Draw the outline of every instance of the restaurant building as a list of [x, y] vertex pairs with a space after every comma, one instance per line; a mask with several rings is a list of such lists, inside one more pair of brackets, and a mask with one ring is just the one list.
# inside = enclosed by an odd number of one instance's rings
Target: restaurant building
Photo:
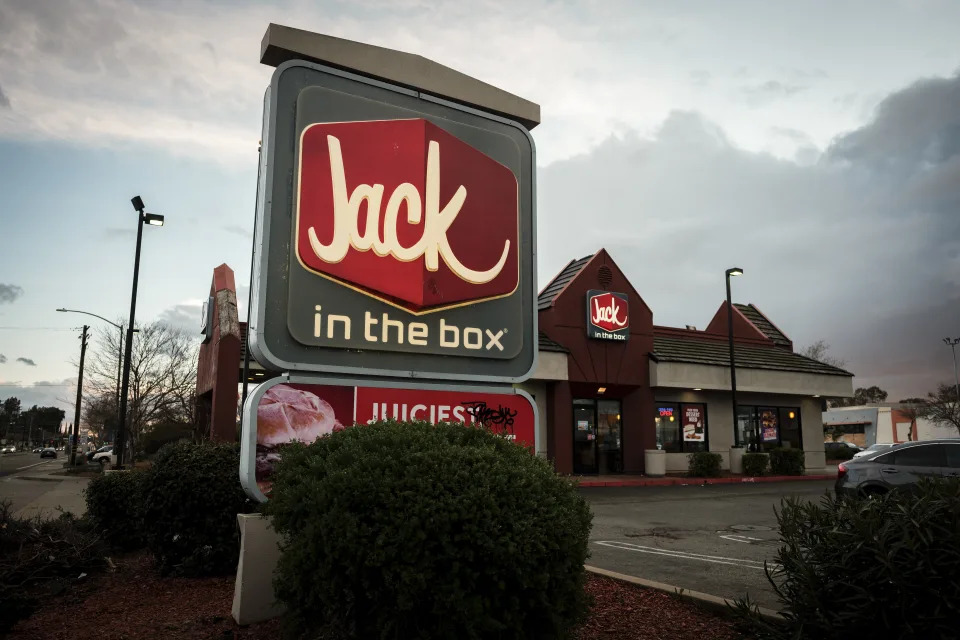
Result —
[[646, 451], [666, 451], [666, 472], [687, 470], [689, 452], [708, 451], [721, 454], [723, 468], [730, 469], [731, 448], [741, 443], [747, 450], [769, 450], [776, 447], [803, 448], [808, 471], [824, 468], [822, 397], [852, 397], [852, 373], [795, 353], [792, 341], [754, 305], [734, 304], [733, 317], [738, 406], [736, 432], [732, 412], [726, 302], [721, 305], [705, 329], [655, 326], [652, 311], [604, 249], [594, 255], [570, 262], [541, 292], [538, 299], [539, 355], [535, 376], [520, 386], [533, 396], [538, 406], [541, 449], [538, 453], [549, 458], [559, 472], [573, 474], [644, 473]]

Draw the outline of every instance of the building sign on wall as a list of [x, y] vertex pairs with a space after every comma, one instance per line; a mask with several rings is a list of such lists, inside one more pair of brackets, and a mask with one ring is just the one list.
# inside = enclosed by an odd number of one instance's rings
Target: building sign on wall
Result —
[[701, 405], [682, 405], [682, 426], [683, 440], [688, 441], [703, 442], [705, 439], [705, 434], [703, 408]]
[[265, 106], [262, 196], [258, 211], [251, 340], [251, 352], [264, 367], [285, 371], [295, 370], [427, 378], [516, 382], [529, 376], [536, 358], [533, 160], [532, 141], [526, 129], [510, 121], [421, 98], [405, 89], [372, 82], [315, 64], [295, 62], [276, 69]]
[[587, 332], [589, 338], [626, 341], [629, 337], [629, 316], [628, 299], [625, 294], [591, 290], [587, 294]]
[[535, 406], [530, 397], [521, 391], [508, 388], [435, 387], [409, 388], [390, 386], [353, 386], [339, 382], [318, 384], [306, 378], [293, 379], [276, 378], [259, 386], [248, 398], [244, 408], [244, 437], [241, 455], [241, 482], [250, 496], [262, 501], [269, 494], [270, 477], [285, 445], [295, 441], [311, 443], [318, 438], [354, 425], [358, 427], [379, 420], [419, 420], [433, 423], [458, 422], [485, 427], [535, 451], [537, 420]]

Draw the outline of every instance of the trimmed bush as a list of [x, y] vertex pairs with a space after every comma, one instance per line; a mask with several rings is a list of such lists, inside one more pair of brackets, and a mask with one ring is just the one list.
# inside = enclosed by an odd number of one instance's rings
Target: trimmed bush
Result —
[[144, 484], [145, 499], [143, 519], [148, 543], [162, 573], [174, 573], [190, 576], [227, 574], [235, 571], [239, 552], [239, 543], [236, 520], [237, 514], [253, 512], [255, 504], [248, 499], [239, 482], [239, 446], [232, 444], [197, 444], [182, 442], [165, 446], [159, 451]]
[[292, 445], [284, 451], [265, 510], [284, 539], [275, 581], [277, 598], [286, 604], [291, 631], [317, 637], [345, 639], [490, 638], [567, 638], [587, 614], [584, 565], [591, 520], [589, 508], [570, 481], [556, 474], [548, 463], [509, 441], [486, 430], [454, 424], [384, 422], [344, 429], [306, 445]]
[[689, 465], [688, 475], [691, 477], [720, 477], [722, 459], [721, 455], [716, 453], [702, 452], [696, 452], [688, 455]]
[[769, 457], [771, 473], [775, 475], [799, 476], [804, 474], [805, 468], [805, 459], [804, 452], [799, 449], [795, 449], [775, 448], [770, 452]]
[[768, 464], [768, 455], [764, 453], [745, 453], [742, 458], [743, 470], [745, 476], [763, 476], [766, 472]]
[[851, 448], [846, 446], [842, 448], [836, 448], [828, 449], [825, 453], [826, 460], [840, 461], [844, 461], [852, 459], [856, 452]]
[[758, 640], [880, 638], [955, 638], [960, 627], [960, 546], [960, 481], [921, 482], [916, 492], [894, 492], [871, 499], [839, 499], [828, 494], [817, 504], [791, 498], [784, 501], [777, 515], [782, 543], [775, 562], [783, 568], [767, 575], [777, 593], [785, 621], [778, 625], [761, 619], [747, 601], [739, 601], [737, 610], [747, 631], [753, 632]]
[[85, 490], [85, 497], [88, 515], [100, 530], [105, 541], [116, 549], [129, 550], [141, 548], [145, 543], [143, 523], [144, 485], [147, 473], [140, 471], [118, 471], [99, 475], [92, 479]]

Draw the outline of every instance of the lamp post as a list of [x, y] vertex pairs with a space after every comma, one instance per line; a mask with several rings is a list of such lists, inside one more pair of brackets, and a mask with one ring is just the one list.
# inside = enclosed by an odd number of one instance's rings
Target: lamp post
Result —
[[164, 216], [144, 212], [145, 206], [139, 194], [130, 200], [138, 215], [138, 225], [129, 322], [127, 327], [127, 331], [120, 401], [120, 420], [115, 447], [118, 468], [123, 468], [124, 449], [126, 444], [126, 421], [127, 401], [132, 352], [132, 337], [135, 318], [141, 248], [143, 225], [162, 226], [164, 222]]
[[736, 267], [725, 270], [726, 296], [728, 316], [728, 337], [731, 383], [731, 392], [732, 412], [735, 446], [740, 446], [740, 442], [738, 426], [737, 392], [736, 387], [735, 353], [733, 333], [733, 308], [731, 298], [731, 285], [730, 281], [731, 277], [739, 276], [743, 274], [743, 269]]
[[956, 345], [960, 343], [960, 338], [944, 338], [944, 343], [950, 346], [953, 354], [954, 367], [955, 373], [955, 390], [956, 394], [955, 399], [959, 407], [960, 405], [960, 376], [958, 376], [958, 371], [956, 351]]
[[119, 414], [121, 377], [123, 358], [123, 346], [124, 340], [123, 333], [124, 333], [122, 325], [113, 322], [103, 317], [93, 313], [85, 311], [62, 308], [58, 308], [56, 312], [67, 312], [83, 314], [97, 318], [109, 324], [119, 330], [118, 357], [118, 364], [116, 386], [116, 398], [118, 423], [119, 425]]

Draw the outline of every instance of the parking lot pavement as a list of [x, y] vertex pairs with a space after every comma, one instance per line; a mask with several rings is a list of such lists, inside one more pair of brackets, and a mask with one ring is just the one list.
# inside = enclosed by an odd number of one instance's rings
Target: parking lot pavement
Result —
[[85, 512], [85, 502], [82, 491], [90, 481], [86, 478], [70, 477], [50, 474], [62, 471], [65, 458], [61, 454], [55, 459], [40, 459], [38, 454], [18, 453], [5, 455], [0, 463], [0, 499], [11, 503], [11, 514], [21, 518], [26, 518], [38, 515], [45, 517], [56, 517], [61, 510], [71, 512], [79, 516]]
[[764, 561], [771, 562], [779, 545], [774, 510], [787, 495], [806, 500], [817, 500], [834, 485], [832, 481], [805, 481], [764, 484], [658, 487], [580, 488], [581, 493], [589, 502], [594, 518], [590, 541], [590, 565], [729, 599], [746, 595], [764, 607], [777, 608], [776, 597], [765, 575]]

